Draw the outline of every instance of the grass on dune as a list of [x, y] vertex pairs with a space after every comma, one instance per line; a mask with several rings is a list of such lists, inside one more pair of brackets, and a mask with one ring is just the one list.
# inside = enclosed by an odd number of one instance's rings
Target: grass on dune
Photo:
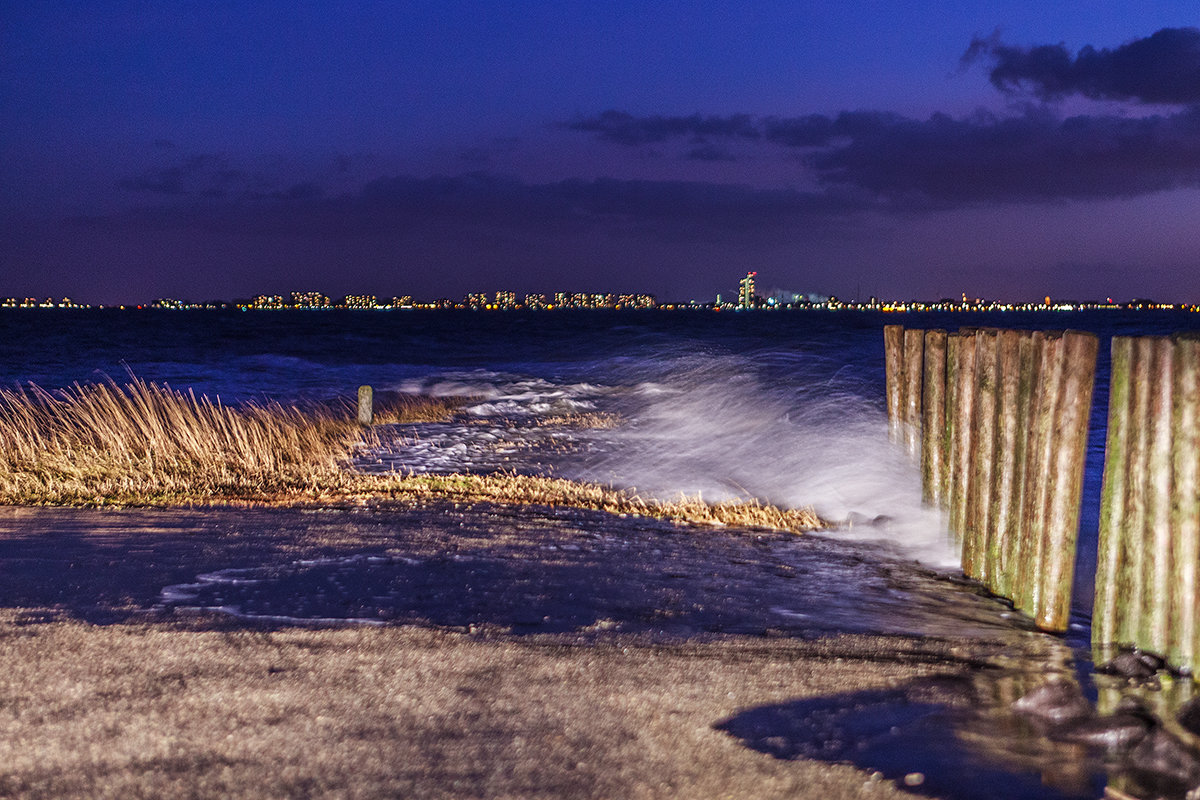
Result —
[[[811, 530], [823, 524], [810, 509], [782, 509], [753, 502], [708, 503], [687, 496], [671, 502], [651, 500], [605, 486], [523, 475], [384, 476], [364, 475], [347, 468], [352, 448], [374, 437], [370, 429], [360, 428], [348, 403], [303, 408], [271, 402], [230, 405], [133, 378], [123, 386], [111, 381], [50, 392], [36, 386], [0, 391], [0, 504], [93, 504], [156, 505], [248, 501], [290, 504], [383, 498], [412, 501], [439, 499], [458, 501], [571, 506], [703, 524], [759, 527], [798, 531]], [[390, 398], [379, 406], [379, 422], [409, 422], [445, 419], [457, 401], [407, 397]]]

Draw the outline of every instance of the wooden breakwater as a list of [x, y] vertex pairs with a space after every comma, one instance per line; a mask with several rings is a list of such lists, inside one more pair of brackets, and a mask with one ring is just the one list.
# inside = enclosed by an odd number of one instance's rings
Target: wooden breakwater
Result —
[[889, 432], [921, 465], [924, 498], [948, 511], [950, 529], [960, 541], [963, 571], [1029, 614], [1041, 629], [1065, 631], [1069, 615], [1088, 428], [1098, 346], [1097, 336], [1088, 333], [966, 329], [953, 333], [888, 326], [884, 329]]
[[1112, 364], [1092, 639], [1096, 647], [1133, 646], [1159, 654], [1195, 675], [1200, 667], [1200, 456], [1200, 339], [1195, 334], [1170, 337], [1113, 337]]

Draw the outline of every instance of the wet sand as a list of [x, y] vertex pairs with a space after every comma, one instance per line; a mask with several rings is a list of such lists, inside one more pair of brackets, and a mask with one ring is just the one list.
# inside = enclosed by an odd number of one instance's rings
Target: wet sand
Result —
[[[318, 511], [251, 509], [104, 512], [64, 509], [0, 509], [0, 797], [912, 797], [970, 797], [1003, 786], [1011, 796], [1095, 797], [1102, 788], [1082, 754], [1030, 736], [1009, 710], [1010, 701], [1051, 672], [1070, 676], [1070, 654], [1059, 640], [1014, 625], [1000, 603], [914, 567], [881, 561], [813, 539], [799, 546], [776, 533], [678, 528], [662, 523], [563, 510], [435, 507], [419, 509], [372, 507]], [[335, 611], [375, 624], [319, 625], [279, 621], [287, 615], [327, 618]], [[162, 591], [222, 570], [243, 570], [184, 594]], [[254, 609], [257, 620], [188, 606], [225, 604]], [[420, 592], [409, 591], [422, 571], [440, 577]]]

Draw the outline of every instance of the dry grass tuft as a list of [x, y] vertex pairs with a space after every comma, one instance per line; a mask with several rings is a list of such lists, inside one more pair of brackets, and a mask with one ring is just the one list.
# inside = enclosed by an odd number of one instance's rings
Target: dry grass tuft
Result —
[[[243, 501], [289, 504], [344, 501], [376, 497], [410, 501], [443, 500], [575, 507], [696, 524], [764, 528], [801, 532], [824, 526], [812, 509], [782, 509], [752, 501], [709, 504], [696, 497], [663, 502], [597, 484], [523, 475], [378, 476], [355, 473], [345, 465], [353, 447], [374, 435], [356, 424], [349, 408], [328, 407], [300, 408], [273, 403], [231, 406], [136, 379], [122, 386], [112, 381], [52, 392], [36, 387], [0, 391], [0, 504], [149, 505]], [[381, 409], [381, 418], [392, 423], [446, 418], [461, 402], [398, 396]]]
[[0, 501], [7, 503], [91, 503], [152, 501], [160, 496], [235, 497], [253, 493], [329, 487], [345, 479], [339, 465], [351, 443], [362, 434], [353, 421], [319, 409], [303, 410], [274, 403], [231, 406], [162, 386], [134, 379], [122, 386], [112, 381], [50, 392], [35, 386], [14, 390], [0, 390]]

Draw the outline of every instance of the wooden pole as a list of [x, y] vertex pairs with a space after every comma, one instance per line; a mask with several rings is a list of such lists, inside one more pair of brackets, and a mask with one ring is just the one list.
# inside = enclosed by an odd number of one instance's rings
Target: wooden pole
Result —
[[904, 331], [903, 342], [904, 374], [903, 403], [903, 427], [905, 447], [912, 458], [917, 461], [920, 455], [922, 415], [921, 411], [924, 339], [923, 330], [909, 329]]
[[922, 468], [923, 498], [925, 502], [939, 507], [943, 501], [944, 448], [946, 375], [946, 330], [926, 330], [924, 339], [923, 410], [921, 460]]
[[958, 380], [960, 337], [956, 332], [947, 336], [945, 414], [943, 446], [944, 450], [942, 479], [943, 485], [941, 507], [949, 510], [959, 482], [958, 469], [958, 452], [955, 446], [956, 436], [956, 422], [960, 403]]
[[1119, 531], [1120, 545], [1118, 584], [1118, 626], [1114, 643], [1134, 645], [1138, 640], [1144, 614], [1145, 539], [1146, 502], [1149, 456], [1150, 381], [1153, 347], [1150, 337], [1137, 337], [1133, 342], [1130, 376], [1130, 430], [1123, 510]]
[[1173, 449], [1174, 487], [1171, 523], [1174, 534], [1173, 562], [1175, 573], [1169, 581], [1173, 589], [1171, 642], [1168, 654], [1169, 660], [1177, 666], [1189, 669], [1195, 676], [1200, 669], [1200, 338], [1176, 336], [1173, 343], [1175, 354], [1175, 403], [1172, 433]]
[[903, 360], [902, 355], [903, 327], [898, 325], [884, 326], [885, 368], [886, 394], [889, 431], [889, 439], [894, 442], [901, 442], [901, 433], [903, 381]]
[[358, 399], [357, 418], [360, 425], [368, 426], [373, 423], [373, 390], [371, 386], [367, 385], [361, 385], [358, 390]]
[[1055, 335], [1037, 331], [1032, 334], [1034, 367], [1030, 388], [1029, 442], [1027, 448], [1025, 478], [1023, 487], [1021, 529], [1012, 600], [1017, 608], [1032, 615], [1036, 603], [1039, 545], [1042, 532], [1051, 446], [1050, 435], [1053, 416], [1053, 393], [1045, 390], [1044, 386], [1055, 384], [1053, 369]]
[[975, 399], [972, 417], [972, 438], [970, 468], [970, 488], [964, 520], [964, 542], [962, 564], [964, 573], [991, 587], [991, 574], [986, 559], [988, 544], [990, 502], [994, 487], [992, 479], [996, 444], [996, 401], [997, 331], [993, 329], [982, 329], [976, 332]]
[[1013, 519], [1017, 495], [1017, 464], [1021, 447], [1021, 423], [1026, 417], [1019, 416], [1018, 407], [1021, 374], [1020, 345], [1024, 337], [1021, 331], [1003, 329], [998, 335], [998, 409], [995, 484], [989, 516], [991, 531], [986, 559], [991, 565], [989, 572], [992, 576], [993, 591], [1002, 596], [1010, 596], [1012, 575], [1011, 546], [1016, 530]]
[[1040, 365], [1039, 343], [1043, 337], [1041, 333], [1022, 332], [1018, 353], [1019, 361], [1019, 375], [1017, 395], [1016, 416], [1020, 423], [1014, 456], [1013, 508], [1010, 529], [1011, 535], [1006, 543], [1009, 583], [1009, 590], [1005, 595], [1016, 600], [1022, 590], [1022, 559], [1026, 558], [1028, 543], [1023, 540], [1026, 533], [1023, 523], [1025, 508], [1026, 485], [1029, 480], [1030, 470], [1028, 463], [1030, 459], [1031, 434], [1030, 423], [1034, 414], [1034, 400]]
[[974, 378], [976, 349], [974, 336], [973, 332], [960, 334], [956, 372], [957, 404], [954, 425], [955, 473], [952, 477], [952, 491], [949, 501], [950, 527], [961, 543], [963, 537], [968, 495], [970, 491], [971, 437], [972, 432], [971, 423], [973, 413], [975, 382]]
[[1151, 377], [1149, 383], [1149, 400], [1146, 515], [1144, 547], [1148, 549], [1148, 557], [1143, 561], [1144, 612], [1137, 643], [1140, 647], [1165, 656], [1167, 652], [1170, 605], [1172, 452], [1171, 430], [1173, 411], [1173, 344], [1167, 337], [1151, 337]]
[[1049, 631], [1065, 631], [1068, 627], [1088, 434], [1098, 343], [1095, 334], [1067, 330], [1060, 341], [1060, 361], [1054, 450], [1051, 461], [1051, 470], [1047, 477], [1052, 483], [1047, 506], [1041, 561], [1042, 586], [1034, 619], [1039, 628]]
[[1131, 364], [1133, 356], [1133, 338], [1117, 336], [1112, 338], [1106, 448], [1100, 512], [1099, 534], [1092, 628], [1093, 646], [1102, 647], [1117, 642], [1118, 618], [1124, 604], [1122, 599], [1130, 589], [1119, 584], [1122, 573], [1120, 526], [1123, 519], [1129, 456], [1129, 444], [1131, 417]]

